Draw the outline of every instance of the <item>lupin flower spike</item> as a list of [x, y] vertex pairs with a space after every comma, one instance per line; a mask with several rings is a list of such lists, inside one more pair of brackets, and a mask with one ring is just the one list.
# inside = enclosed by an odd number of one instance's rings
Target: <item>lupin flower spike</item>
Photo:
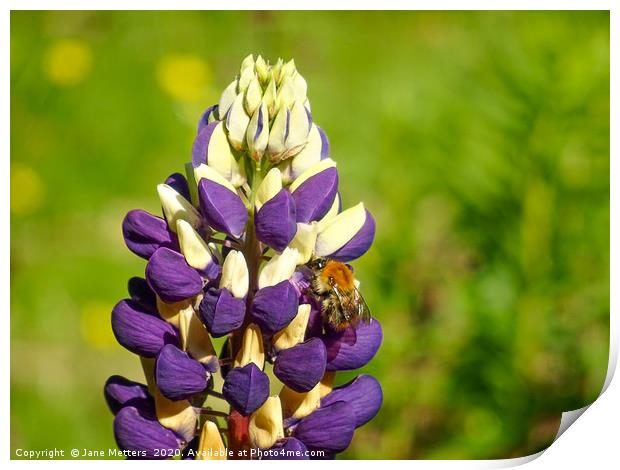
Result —
[[[336, 162], [330, 158], [330, 146], [324, 131], [312, 121], [306, 83], [293, 61], [272, 63], [251, 55], [245, 58], [235, 79], [224, 90], [218, 103], [208, 108], [200, 118], [185, 177], [175, 172], [157, 187], [163, 218], [138, 209], [127, 213], [121, 228], [128, 249], [147, 261], [144, 276], [130, 278], [127, 299], [121, 300], [112, 311], [112, 327], [119, 344], [140, 357], [145, 377], [145, 385], [114, 375], [104, 385], [104, 396], [114, 417], [114, 433], [118, 446], [128, 458], [238, 459], [243, 458], [282, 459], [332, 458], [350, 445], [356, 429], [375, 417], [382, 404], [382, 388], [374, 377], [364, 374], [334, 389], [336, 371], [359, 369], [374, 357], [383, 339], [378, 320], [341, 322], [335, 327], [325, 304], [313, 287], [320, 275], [312, 265], [317, 260], [338, 263], [339, 269], [352, 270], [342, 263], [357, 259], [371, 247], [375, 232], [375, 220], [362, 202], [342, 211]], [[221, 353], [217, 354], [211, 341], [218, 337], [226, 337]], [[218, 374], [224, 379], [221, 391], [214, 390], [214, 376]], [[272, 369], [276, 383], [271, 383], [266, 369]]]

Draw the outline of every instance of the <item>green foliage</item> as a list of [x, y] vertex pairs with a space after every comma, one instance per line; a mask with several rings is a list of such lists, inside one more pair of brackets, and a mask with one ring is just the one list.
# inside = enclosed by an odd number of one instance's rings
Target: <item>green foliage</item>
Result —
[[377, 357], [366, 369], [383, 383], [386, 402], [377, 418], [358, 431], [346, 458], [504, 458], [525, 455], [546, 447], [555, 435], [562, 411], [581, 407], [596, 399], [606, 374], [609, 334], [609, 14], [602, 12], [365, 12], [12, 12], [11, 21], [11, 448], [41, 449], [51, 447], [104, 449], [114, 446], [110, 417], [102, 397], [102, 384], [113, 372], [140, 379], [139, 361], [114, 343], [109, 326], [109, 310], [124, 293], [127, 278], [143, 273], [144, 263], [124, 249], [119, 226], [126, 211], [134, 207], [159, 212], [155, 185], [188, 162], [196, 122], [202, 110], [215, 101], [243, 57], [252, 51], [272, 59], [293, 57], [307, 81], [315, 120], [327, 131], [339, 167], [345, 207], [362, 200], [377, 218], [377, 244], [356, 266], [368, 304], [384, 326], [385, 341]]

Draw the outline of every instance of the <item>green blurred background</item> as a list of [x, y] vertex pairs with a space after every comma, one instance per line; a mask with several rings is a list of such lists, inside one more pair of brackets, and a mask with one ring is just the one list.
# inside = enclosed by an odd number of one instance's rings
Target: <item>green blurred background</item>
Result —
[[141, 375], [138, 360], [115, 343], [109, 327], [110, 309], [124, 295], [127, 278], [143, 273], [144, 262], [125, 250], [120, 231], [121, 218], [131, 208], [159, 211], [155, 185], [188, 162], [197, 119], [204, 108], [216, 101], [248, 53], [261, 53], [265, 58], [293, 57], [308, 82], [314, 118], [327, 131], [339, 169], [345, 206], [364, 200], [378, 221], [376, 244], [356, 265], [368, 304], [385, 327], [384, 345], [367, 370], [382, 381], [386, 402], [377, 418], [357, 432], [346, 458], [506, 458], [526, 455], [548, 446], [557, 431], [561, 411], [582, 407], [598, 397], [606, 373], [609, 341], [609, 18], [608, 12], [12, 12], [11, 29], [11, 448], [113, 448], [112, 418], [102, 399], [102, 385], [109, 375], [119, 373], [138, 380]]

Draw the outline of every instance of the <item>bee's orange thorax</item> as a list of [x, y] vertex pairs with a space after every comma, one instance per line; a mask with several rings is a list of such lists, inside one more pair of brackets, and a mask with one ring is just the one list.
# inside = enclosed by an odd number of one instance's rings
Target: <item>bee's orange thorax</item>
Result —
[[331, 279], [341, 290], [353, 290], [355, 286], [353, 273], [351, 271], [344, 263], [330, 260], [323, 269], [320, 275], [322, 282], [329, 284]]

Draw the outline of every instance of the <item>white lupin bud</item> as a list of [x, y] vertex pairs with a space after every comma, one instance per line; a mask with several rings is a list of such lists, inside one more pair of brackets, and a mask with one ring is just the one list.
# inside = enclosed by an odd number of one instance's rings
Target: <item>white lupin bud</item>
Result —
[[255, 76], [253, 68], [245, 68], [241, 70], [237, 85], [237, 93], [243, 93], [248, 87], [251, 81]]
[[236, 189], [234, 185], [228, 180], [224, 177], [216, 170], [210, 166], [205, 164], [200, 164], [198, 167], [194, 168], [194, 174], [197, 185], [203, 177], [215, 182], [225, 187], [236, 194]]
[[280, 81], [282, 81], [288, 77], [290, 77], [295, 73], [296, 69], [294, 59], [291, 59], [291, 60], [282, 66], [281, 72], [279, 77]]
[[218, 106], [218, 116], [220, 120], [225, 119], [226, 115], [233, 103], [237, 95], [236, 88], [237, 90], [237, 81], [235, 80], [228, 85], [224, 90], [220, 98]]
[[299, 152], [307, 142], [310, 129], [310, 123], [304, 106], [300, 101], [296, 101], [293, 106], [290, 112], [289, 129], [285, 144], [287, 151], [287, 155], [293, 155]]
[[233, 153], [228, 138], [224, 129], [224, 123], [221, 122], [215, 126], [210, 138], [207, 151], [208, 165], [216, 170], [236, 187], [242, 186], [246, 182], [246, 178]]
[[303, 76], [299, 72], [295, 72], [292, 77], [292, 86], [294, 93], [294, 99], [303, 103], [307, 102], [307, 83]]
[[263, 101], [267, 107], [270, 120], [276, 115], [277, 90], [274, 78], [272, 77], [269, 82], [264, 92], [263, 97]]
[[203, 270], [207, 268], [207, 266], [213, 262], [213, 258], [206, 242], [188, 222], [181, 219], [177, 221], [177, 231], [181, 252], [189, 265], [196, 269]]
[[306, 264], [311, 259], [315, 246], [318, 233], [318, 225], [315, 221], [309, 224], [303, 223], [297, 223], [297, 230], [293, 240], [289, 243], [289, 247], [297, 250], [299, 254], [297, 262], [298, 265]]
[[228, 138], [231, 145], [238, 151], [242, 150], [244, 146], [246, 132], [250, 119], [245, 111], [243, 102], [244, 100], [244, 95], [239, 92], [233, 103], [227, 116], [226, 123], [226, 127], [228, 130]]
[[293, 87], [292, 78], [290, 77], [286, 77], [279, 86], [277, 96], [276, 103], [276, 107], [280, 109], [284, 107], [289, 108], [291, 107], [295, 100], [295, 91]]
[[243, 69], [248, 68], [253, 69], [255, 62], [253, 56], [253, 54], [250, 54], [244, 58], [241, 64], [240, 70], [245, 70]]
[[285, 150], [285, 140], [288, 122], [288, 110], [284, 107], [282, 107], [277, 114], [270, 130], [268, 145], [267, 149], [269, 154], [276, 156], [281, 155]]
[[366, 220], [366, 211], [363, 202], [344, 211], [328, 220], [324, 224], [320, 224], [314, 253], [318, 256], [327, 256], [336, 251], [347, 243], [362, 227]]
[[274, 396], [268, 398], [260, 408], [251, 414], [248, 426], [248, 432], [250, 441], [255, 448], [268, 449], [272, 447], [278, 440], [284, 438], [282, 409], [279, 396]]
[[321, 161], [321, 154], [323, 143], [320, 133], [316, 125], [312, 124], [310, 131], [307, 138], [307, 142], [301, 151], [290, 160], [290, 177], [293, 179], [297, 177], [310, 167]]
[[298, 308], [297, 314], [295, 317], [285, 328], [274, 334], [273, 339], [273, 345], [276, 351], [278, 351], [290, 348], [304, 341], [305, 333], [311, 310], [310, 304], [301, 304]]
[[196, 228], [200, 225], [201, 217], [196, 208], [180, 194], [170, 186], [166, 184], [158, 184], [157, 190], [166, 220], [171, 231], [176, 232], [176, 222], [180, 219], [185, 220], [191, 225]]
[[[257, 161], [261, 159], [267, 147], [269, 136], [269, 120], [267, 107], [263, 101], [259, 108], [254, 113], [249, 123], [246, 135], [246, 139], [249, 151], [252, 158]], [[259, 124], [261, 124], [261, 128], [259, 130]]]
[[227, 453], [219, 431], [215, 423], [207, 420], [203, 425], [195, 458], [195, 460], [227, 460]]
[[233, 367], [243, 367], [252, 362], [260, 369], [262, 370], [264, 365], [265, 357], [262, 333], [259, 327], [255, 324], [250, 324], [246, 329], [243, 336], [241, 348], [239, 350], [233, 362]]
[[235, 298], [244, 298], [247, 294], [249, 287], [249, 274], [246, 261], [242, 253], [233, 249], [227, 255], [222, 267], [222, 272], [219, 287], [222, 288], [226, 288]]
[[297, 250], [293, 248], [287, 247], [282, 253], [274, 255], [263, 267], [258, 278], [258, 288], [261, 289], [265, 287], [273, 286], [285, 280], [290, 279], [294, 272], [299, 258], [299, 254]]
[[260, 54], [255, 61], [255, 70], [258, 75], [259, 79], [263, 84], [266, 83], [269, 77], [269, 67]]
[[277, 61], [273, 66], [271, 71], [277, 85], [280, 81], [282, 68], [284, 64], [283, 60], [279, 57]]
[[284, 417], [302, 418], [307, 416], [320, 406], [320, 383], [308, 392], [299, 393], [286, 386], [283, 387], [279, 394], [281, 400]]
[[262, 90], [257, 76], [254, 76], [250, 82], [247, 89], [245, 93], [245, 108], [249, 116], [252, 116], [260, 105], [262, 97]]
[[282, 188], [282, 180], [280, 170], [277, 168], [272, 168], [267, 174], [256, 191], [255, 202], [256, 211], [260, 210], [263, 204], [273, 198]]

